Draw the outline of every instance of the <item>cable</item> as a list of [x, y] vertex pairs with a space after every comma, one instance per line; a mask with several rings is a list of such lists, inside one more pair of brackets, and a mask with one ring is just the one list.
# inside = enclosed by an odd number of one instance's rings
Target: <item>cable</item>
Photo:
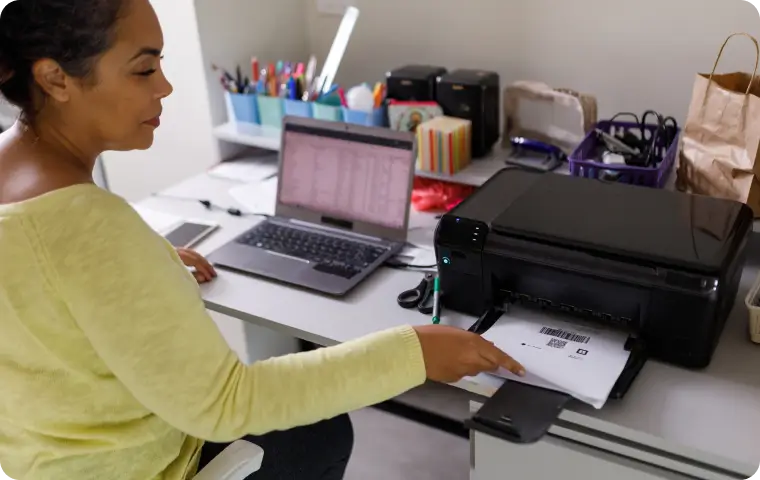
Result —
[[[672, 144], [678, 134], [678, 125], [674, 117], [664, 117], [655, 110], [646, 110], [641, 117], [629, 112], [620, 112], [612, 117], [610, 124], [614, 126], [614, 122], [621, 117], [632, 117], [638, 127], [639, 135], [630, 130], [623, 133], [613, 133], [599, 132], [601, 142], [606, 146], [605, 150], [618, 155], [622, 157], [626, 165], [640, 167], [655, 168], [664, 158], [667, 150]], [[622, 146], [626, 146], [637, 153], [621, 151]], [[648, 120], [652, 115], [657, 121], [647, 124]], [[618, 147], [614, 144], [615, 139], [625, 145]], [[611, 134], [616, 135], [612, 139]]]
[[437, 267], [437, 265], [418, 265], [408, 264], [401, 262], [393, 261], [389, 260], [384, 263], [384, 266], [391, 268], [400, 269], [408, 269], [412, 270], [417, 269], [428, 269]]
[[193, 202], [199, 203], [208, 210], [213, 210], [222, 211], [232, 216], [240, 217], [247, 216], [255, 216], [259, 217], [270, 218], [271, 215], [262, 213], [250, 212], [246, 212], [234, 207], [223, 207], [215, 204], [209, 200], [203, 199], [195, 199], [186, 197], [182, 197], [156, 193], [152, 195], [156, 197]]

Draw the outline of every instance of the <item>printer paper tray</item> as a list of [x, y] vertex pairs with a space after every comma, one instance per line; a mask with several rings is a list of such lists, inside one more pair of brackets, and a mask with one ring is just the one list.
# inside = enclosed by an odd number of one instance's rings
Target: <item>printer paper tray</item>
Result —
[[[549, 430], [572, 397], [566, 394], [512, 381], [506, 380], [503, 385], [483, 406], [473, 417], [465, 422], [466, 427], [513, 443], [526, 444], [537, 442]], [[609, 398], [615, 400], [622, 399], [625, 395], [647, 360], [646, 349], [641, 341], [631, 338], [626, 346], [631, 353], [625, 368], [611, 391]], [[488, 329], [500, 315], [491, 313], [491, 318], [483, 322], [485, 314], [472, 330], [481, 333], [483, 328]]]

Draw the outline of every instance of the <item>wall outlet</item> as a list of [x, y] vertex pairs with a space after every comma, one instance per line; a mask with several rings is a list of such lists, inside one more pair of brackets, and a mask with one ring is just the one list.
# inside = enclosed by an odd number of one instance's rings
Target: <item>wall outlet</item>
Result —
[[348, 0], [316, 0], [317, 9], [320, 14], [327, 15], [332, 15], [343, 16], [348, 6], [356, 6], [356, 1]]

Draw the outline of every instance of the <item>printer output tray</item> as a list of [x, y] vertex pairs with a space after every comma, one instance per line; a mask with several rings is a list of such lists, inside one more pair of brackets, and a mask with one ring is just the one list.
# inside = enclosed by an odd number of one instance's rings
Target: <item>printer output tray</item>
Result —
[[[503, 385], [465, 424], [468, 429], [476, 431], [517, 444], [529, 444], [539, 441], [555, 422], [572, 397], [567, 394], [507, 380]], [[645, 346], [640, 340], [631, 338], [626, 346], [631, 352], [627, 364], [610, 393], [610, 399], [618, 400], [624, 397], [646, 362], [647, 358]]]

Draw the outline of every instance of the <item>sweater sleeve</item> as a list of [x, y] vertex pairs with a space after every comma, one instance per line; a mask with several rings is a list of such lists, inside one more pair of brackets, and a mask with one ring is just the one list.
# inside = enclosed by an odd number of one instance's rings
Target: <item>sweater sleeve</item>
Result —
[[99, 199], [75, 202], [63, 213], [34, 225], [53, 285], [60, 293], [72, 315], [108, 368], [145, 407], [184, 433], [209, 441], [231, 441], [247, 434], [257, 434], [309, 424], [392, 398], [424, 382], [425, 372], [419, 339], [411, 327], [396, 328], [329, 348], [265, 360], [246, 367], [230, 349], [206, 311], [197, 284], [171, 248], [147, 226], [125, 201], [104, 192]]

